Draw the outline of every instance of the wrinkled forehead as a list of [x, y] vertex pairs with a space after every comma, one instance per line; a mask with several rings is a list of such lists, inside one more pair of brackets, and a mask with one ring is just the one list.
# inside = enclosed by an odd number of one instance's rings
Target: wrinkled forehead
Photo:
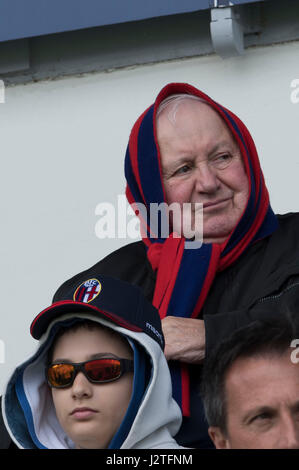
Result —
[[204, 99], [191, 94], [177, 94], [169, 96], [162, 101], [157, 108], [156, 117], [157, 138], [159, 145], [163, 141], [176, 136], [186, 137], [190, 135], [191, 128], [197, 132], [196, 129], [202, 132], [202, 136], [211, 134], [213, 140], [218, 138], [222, 141], [224, 137], [228, 142], [238, 144], [231, 130], [219, 112], [215, 109]]

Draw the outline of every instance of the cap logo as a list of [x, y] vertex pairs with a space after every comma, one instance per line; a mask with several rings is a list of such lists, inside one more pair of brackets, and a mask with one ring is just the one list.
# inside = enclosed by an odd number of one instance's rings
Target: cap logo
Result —
[[100, 282], [96, 279], [90, 279], [88, 280], [87, 280], [81, 284], [79, 286], [76, 290], [73, 297], [73, 300], [78, 302], [89, 303], [95, 299], [98, 296], [102, 289], [102, 286]]

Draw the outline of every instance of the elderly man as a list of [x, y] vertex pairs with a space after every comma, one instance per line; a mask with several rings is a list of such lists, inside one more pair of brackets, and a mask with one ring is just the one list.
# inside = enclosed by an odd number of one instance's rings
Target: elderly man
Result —
[[[265, 302], [277, 304], [276, 311], [283, 310], [279, 303], [288, 296], [288, 307], [299, 293], [299, 216], [295, 214], [275, 216], [270, 206], [268, 194], [254, 143], [245, 125], [232, 113], [192, 86], [173, 83], [163, 88], [154, 103], [137, 120], [132, 130], [126, 155], [125, 168], [127, 183], [126, 195], [130, 204], [143, 204], [149, 212], [141, 217], [142, 241], [130, 244], [113, 253], [84, 273], [91, 277], [101, 273], [122, 279], [139, 286], [159, 311], [166, 343], [165, 352], [171, 371], [174, 397], [180, 406], [184, 417], [182, 427], [176, 438], [180, 444], [189, 447], [207, 447], [211, 446], [199, 393], [201, 363], [221, 337], [231, 333], [236, 327], [249, 321], [252, 309]], [[192, 222], [195, 229], [196, 203], [203, 204], [203, 245], [196, 249], [189, 249], [186, 237], [176, 237], [173, 232], [167, 237], [161, 235], [161, 226], [150, 226], [150, 204], [166, 203], [176, 202], [183, 208], [184, 203], [190, 203], [192, 208]], [[62, 299], [66, 288], [76, 282], [76, 276], [60, 287], [53, 300]], [[170, 213], [169, 219], [174, 233], [183, 216]]]
[[281, 318], [275, 318], [271, 323], [264, 321], [257, 321], [234, 332], [229, 339], [224, 340], [207, 360], [204, 365], [204, 372], [202, 380], [202, 392], [207, 418], [210, 425], [209, 430], [210, 435], [217, 449], [229, 448], [234, 449], [299, 449], [299, 356], [294, 348], [299, 342], [299, 325], [297, 317], [297, 324]]

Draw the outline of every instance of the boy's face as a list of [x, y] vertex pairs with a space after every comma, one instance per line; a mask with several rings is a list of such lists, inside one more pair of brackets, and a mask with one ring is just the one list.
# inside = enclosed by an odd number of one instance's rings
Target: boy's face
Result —
[[[116, 381], [103, 384], [90, 383], [83, 373], [79, 371], [71, 387], [63, 389], [52, 389], [52, 395], [58, 420], [66, 433], [73, 441], [77, 448], [107, 448], [123, 419], [128, 407], [132, 393], [133, 373], [125, 373]], [[132, 350], [126, 340], [119, 335], [104, 329], [94, 329], [80, 328], [74, 331], [70, 330], [58, 339], [53, 351], [52, 362], [59, 361], [76, 363], [94, 359], [94, 355], [105, 357], [114, 357], [129, 359], [133, 358]]]

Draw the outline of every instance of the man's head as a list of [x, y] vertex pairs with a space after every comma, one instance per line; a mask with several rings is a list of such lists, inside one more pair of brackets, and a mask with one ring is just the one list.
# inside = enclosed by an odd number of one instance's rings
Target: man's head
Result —
[[[149, 359], [152, 350], [163, 355], [164, 340], [160, 318], [157, 310], [144, 296], [139, 288], [120, 280], [101, 275], [87, 280], [84, 273], [69, 286], [58, 300], [38, 314], [34, 319], [30, 329], [33, 337], [41, 341], [41, 345], [48, 357], [43, 354], [41, 360], [46, 369], [46, 380], [50, 386], [49, 409], [55, 408], [57, 418], [59, 422], [59, 435], [70, 437], [78, 448], [95, 448], [120, 447], [130, 431], [130, 427], [136, 417], [149, 380], [152, 366]], [[148, 341], [151, 346], [148, 352]]]
[[[247, 202], [249, 190], [248, 180], [239, 147], [227, 125], [217, 112], [212, 107], [193, 95], [180, 95], [175, 97], [171, 96], [161, 103], [157, 113], [157, 137], [161, 156], [162, 174], [167, 204], [178, 203], [182, 206], [185, 203], [203, 203], [203, 242], [222, 243], [229, 235], [241, 217]], [[182, 220], [174, 215], [172, 222], [174, 231], [180, 232]]]
[[[171, 379], [163, 350], [165, 344], [159, 312], [144, 296], [141, 289], [126, 282], [101, 275], [87, 280], [83, 274], [76, 276], [76, 281], [68, 284], [59, 298], [35, 317], [30, 328], [32, 336], [39, 341], [38, 350], [19, 366], [11, 377], [4, 393], [5, 411], [7, 426], [20, 448], [68, 449], [73, 448], [146, 448], [166, 443], [171, 446], [177, 446], [172, 437], [178, 432], [182, 420], [179, 407], [172, 397]], [[157, 401], [164, 413], [151, 413]], [[18, 384], [18, 395], [15, 394], [15, 384]]]
[[255, 322], [237, 331], [227, 340], [222, 342], [212, 356], [206, 360], [202, 381], [202, 394], [207, 418], [209, 425], [209, 433], [214, 443], [217, 448], [299, 448], [299, 363], [291, 360], [294, 349], [290, 347], [292, 340], [299, 337], [298, 325], [282, 319], [273, 323]]
[[117, 366], [116, 362], [112, 367], [107, 363], [104, 370], [102, 362], [105, 358], [133, 360], [133, 352], [127, 340], [117, 332], [92, 321], [82, 321], [66, 329], [61, 329], [56, 336], [49, 355], [49, 363], [53, 367], [47, 371], [49, 376], [54, 384], [60, 384], [68, 378], [66, 370], [70, 363], [76, 364], [88, 361], [85, 371], [80, 371], [71, 375], [71, 379], [66, 387], [60, 388], [51, 387], [51, 391], [56, 414], [60, 425], [75, 444], [76, 448], [107, 448], [125, 416], [132, 394], [133, 372], [125, 372], [117, 379], [104, 383], [96, 383], [95, 380], [104, 378], [102, 374], [106, 374], [106, 379], [110, 379], [109, 374], [114, 373]]

